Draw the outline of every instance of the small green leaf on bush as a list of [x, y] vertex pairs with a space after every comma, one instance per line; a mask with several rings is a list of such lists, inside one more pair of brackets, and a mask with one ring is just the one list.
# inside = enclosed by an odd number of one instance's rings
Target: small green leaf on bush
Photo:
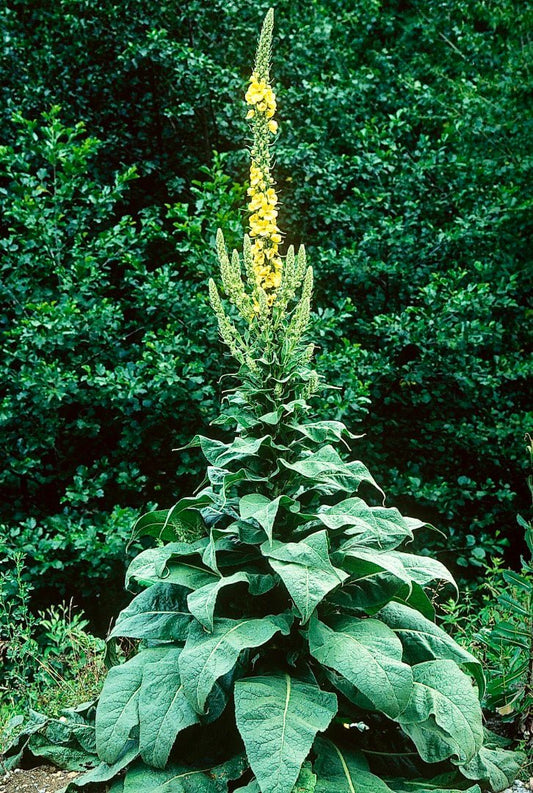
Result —
[[337, 700], [334, 694], [323, 691], [316, 685], [285, 676], [247, 678], [235, 684], [235, 708], [237, 725], [245, 744], [247, 755], [252, 769], [258, 780], [262, 793], [291, 793], [300, 772], [302, 764], [310, 750], [317, 732], [327, 728], [337, 710]]

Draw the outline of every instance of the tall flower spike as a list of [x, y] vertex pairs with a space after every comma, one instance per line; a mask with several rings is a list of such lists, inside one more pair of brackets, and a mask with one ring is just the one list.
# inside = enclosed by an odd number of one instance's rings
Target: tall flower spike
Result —
[[[248, 190], [248, 204], [253, 272], [257, 286], [263, 289], [267, 297], [267, 313], [274, 300], [282, 279], [282, 261], [279, 251], [281, 236], [277, 223], [278, 209], [278, 198], [271, 172], [270, 144], [277, 131], [278, 126], [273, 117], [276, 110], [276, 99], [270, 83], [269, 69], [273, 26], [273, 9], [270, 9], [265, 17], [257, 50], [254, 69], [245, 98], [249, 107], [247, 118], [250, 122], [253, 136], [250, 170], [250, 186]], [[263, 310], [258, 301], [255, 309], [259, 312]]]

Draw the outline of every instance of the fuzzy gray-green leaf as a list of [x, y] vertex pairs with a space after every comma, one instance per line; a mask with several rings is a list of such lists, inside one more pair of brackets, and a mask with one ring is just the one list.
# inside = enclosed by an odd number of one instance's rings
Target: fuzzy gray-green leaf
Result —
[[109, 638], [120, 636], [141, 639], [154, 639], [159, 640], [178, 639], [185, 639], [191, 618], [187, 606], [185, 594], [181, 588], [165, 583], [157, 583], [137, 595], [128, 606], [119, 615]]
[[238, 728], [244, 741], [248, 758], [253, 771], [259, 783], [262, 793], [291, 793], [305, 759], [310, 750], [317, 732], [326, 730], [337, 710], [337, 700], [334, 694], [322, 691], [316, 684], [300, 681], [285, 675], [281, 676], [247, 678], [235, 684], [235, 709]]
[[144, 668], [139, 700], [139, 718], [140, 726], [139, 745], [142, 758], [150, 765], [160, 768], [165, 767], [177, 734], [187, 727], [199, 722], [198, 716], [185, 697], [179, 673], [178, 661], [181, 650], [177, 648], [169, 648], [166, 656], [155, 663], [148, 663]]
[[418, 664], [413, 667], [414, 684], [412, 694], [407, 706], [397, 719], [406, 733], [411, 737], [424, 761], [432, 763], [451, 758], [458, 763], [468, 763], [481, 748], [483, 741], [482, 713], [476, 690], [473, 686], [470, 678], [462, 672], [453, 660], [434, 660]]
[[288, 634], [292, 620], [291, 615], [279, 615], [260, 618], [235, 620], [229, 619], [215, 619], [213, 631], [209, 634], [197, 621], [191, 624], [188, 638], [179, 660], [181, 678], [187, 698], [197, 712], [202, 713], [207, 699], [217, 679], [232, 669], [243, 650], [260, 646], [270, 640], [274, 634], [280, 631], [284, 634]]
[[380, 779], [369, 771], [367, 763], [361, 752], [341, 750], [331, 741], [320, 738], [316, 739], [314, 746], [317, 756], [314, 766], [318, 778], [314, 793], [391, 793], [391, 789]]
[[402, 645], [392, 630], [379, 621], [372, 619], [358, 619], [350, 617], [339, 617], [332, 620], [332, 628], [315, 619], [310, 623], [309, 634], [310, 652], [320, 663], [338, 672], [361, 691], [372, 703], [379, 710], [393, 718], [397, 717], [404, 709], [412, 692], [413, 682], [411, 668], [402, 661]]
[[267, 557], [272, 568], [279, 574], [301, 615], [303, 624], [307, 622], [316, 607], [330, 591], [341, 584], [349, 576], [344, 571], [334, 567], [329, 559], [327, 534], [325, 530], [308, 536], [298, 543], [274, 543], [271, 549], [266, 542], [261, 548], [263, 555]]
[[430, 660], [447, 659], [452, 660], [468, 669], [475, 678], [481, 694], [484, 690], [484, 675], [479, 661], [433, 622], [425, 618], [417, 611], [403, 604], [393, 602], [384, 607], [379, 613], [378, 617], [393, 630], [401, 641], [404, 648], [404, 659], [411, 665]]

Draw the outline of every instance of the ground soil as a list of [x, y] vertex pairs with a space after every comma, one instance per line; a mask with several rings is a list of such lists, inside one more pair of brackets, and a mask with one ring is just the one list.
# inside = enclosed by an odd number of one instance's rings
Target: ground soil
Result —
[[16, 769], [0, 777], [0, 793], [58, 793], [66, 787], [66, 785], [79, 775], [79, 773], [60, 770], [56, 768], [48, 766], [41, 766], [31, 769]]

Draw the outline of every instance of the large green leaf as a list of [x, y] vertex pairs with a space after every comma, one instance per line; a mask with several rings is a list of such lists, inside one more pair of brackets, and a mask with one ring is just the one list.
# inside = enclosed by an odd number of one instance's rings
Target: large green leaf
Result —
[[334, 694], [322, 691], [316, 684], [300, 681], [286, 675], [282, 676], [246, 678], [235, 683], [235, 709], [237, 725], [243, 739], [250, 764], [259, 783], [262, 793], [290, 793], [298, 777], [302, 764], [310, 750], [317, 732], [327, 728], [337, 710], [337, 700]]
[[470, 678], [462, 672], [453, 660], [434, 660], [418, 664], [413, 667], [414, 684], [412, 693], [406, 708], [397, 718], [403, 729], [413, 740], [423, 760], [430, 763], [452, 758], [457, 762], [464, 764], [469, 762], [481, 748], [483, 741], [482, 713], [476, 690], [473, 686]]
[[351, 433], [341, 421], [325, 420], [323, 421], [318, 421], [301, 424], [290, 424], [291, 428], [316, 443], [323, 444], [332, 441], [340, 440], [344, 442], [344, 437], [346, 436], [352, 439], [356, 439], [363, 436], [356, 436]]
[[263, 594], [273, 587], [276, 583], [274, 576], [266, 575], [256, 575], [243, 572], [238, 572], [230, 576], [221, 578], [196, 590], [188, 595], [187, 602], [190, 613], [205, 627], [209, 630], [213, 630], [214, 611], [218, 594], [223, 587], [247, 582], [251, 595]]
[[329, 592], [343, 582], [349, 575], [331, 564], [328, 552], [328, 542], [326, 530], [308, 536], [298, 543], [283, 543], [275, 542], [270, 548], [266, 542], [261, 547], [261, 551], [268, 559], [275, 572], [279, 574], [301, 615], [303, 624], [307, 622], [316, 607]]
[[171, 765], [164, 769], [158, 770], [150, 768], [143, 764], [139, 763], [129, 770], [125, 778], [124, 793], [227, 793], [229, 782], [242, 776], [247, 764], [244, 756], [239, 756], [224, 763], [214, 766], [207, 762], [199, 768], [182, 765]]
[[424, 617], [417, 611], [403, 604], [393, 602], [384, 607], [378, 615], [398, 636], [404, 648], [404, 659], [411, 665], [430, 660], [449, 659], [467, 668], [470, 673], [474, 676], [482, 695], [484, 688], [484, 677], [481, 665], [478, 660], [465, 649], [454, 641], [451, 637], [434, 623]]
[[351, 580], [329, 594], [326, 599], [328, 604], [333, 604], [340, 612], [355, 614], [362, 617], [366, 613], [374, 613], [396, 596], [409, 595], [409, 588], [407, 584], [390, 573], [379, 568], [375, 565], [363, 562], [359, 559], [358, 564], [359, 573], [356, 580]]
[[407, 781], [408, 780], [387, 780], [388, 785], [394, 793], [482, 793], [481, 789], [477, 784], [473, 786], [457, 788], [456, 785], [460, 783], [456, 778], [450, 781], [444, 780], [439, 781], [423, 779]]
[[411, 576], [406, 570], [401, 560], [394, 556], [392, 552], [382, 552], [374, 549], [370, 549], [360, 546], [356, 537], [342, 544], [337, 552], [332, 557], [337, 564], [342, 564], [352, 575], [358, 578], [374, 570], [385, 570], [410, 587], [411, 583]]
[[244, 438], [238, 435], [233, 442], [229, 444], [202, 436], [198, 435], [190, 442], [189, 446], [200, 446], [204, 455], [209, 463], [214, 466], [221, 468], [225, 468], [228, 464], [236, 460], [242, 460], [251, 456], [256, 456], [262, 445], [274, 448], [278, 451], [282, 451], [286, 447], [279, 447], [273, 444], [271, 436], [267, 435], [260, 438]]
[[132, 730], [139, 724], [138, 703], [144, 670], [147, 664], [162, 660], [168, 652], [167, 648], [149, 648], [142, 651], [125, 663], [110, 669], [101, 692], [96, 713], [96, 747], [99, 758], [109, 764], [115, 763], [122, 753]]
[[122, 770], [133, 762], [139, 756], [139, 747], [137, 741], [131, 741], [126, 744], [125, 749], [116, 761], [112, 765], [103, 762], [80, 777], [76, 778], [74, 784], [76, 789], [91, 785], [91, 791], [93, 785], [110, 781], [119, 774]]
[[207, 699], [217, 679], [232, 669], [243, 650], [263, 645], [279, 631], [286, 636], [289, 632], [293, 616], [286, 614], [277, 616], [268, 616], [258, 619], [215, 619], [213, 630], [210, 634], [197, 621], [191, 624], [187, 640], [179, 660], [180, 672], [185, 694], [196, 711], [202, 713]]
[[382, 492], [364, 464], [358, 461], [345, 463], [333, 446], [327, 444], [318, 451], [294, 463], [281, 458], [280, 462], [287, 468], [296, 472], [306, 479], [310, 481], [306, 489], [315, 489], [322, 484], [329, 491], [333, 492], [344, 491], [348, 493], [355, 493], [362, 481], [369, 483]]
[[134, 598], [127, 608], [120, 613], [109, 638], [120, 636], [142, 639], [163, 640], [173, 639], [178, 640], [186, 638], [189, 623], [192, 615], [188, 612], [185, 592], [181, 588], [165, 583], [155, 583]]
[[309, 644], [311, 654], [321, 663], [338, 672], [361, 691], [373, 704], [375, 708], [394, 718], [398, 716], [406, 706], [412, 691], [413, 679], [411, 668], [402, 661], [402, 645], [394, 632], [380, 621], [373, 619], [359, 619], [343, 616], [331, 619], [331, 628], [316, 619], [311, 620], [309, 631]]
[[261, 494], [257, 493], [253, 493], [242, 497], [239, 502], [239, 510], [241, 519], [246, 521], [252, 519], [256, 520], [263, 529], [270, 541], [272, 541], [273, 527], [280, 506], [297, 506], [297, 502], [286, 496], [279, 496], [272, 500]]
[[[170, 576], [169, 561], [173, 559], [182, 558], [196, 555], [201, 556], [208, 542], [207, 537], [197, 542], [191, 544], [185, 543], [170, 543], [161, 547], [147, 549], [136, 556], [130, 564], [126, 573], [125, 587], [128, 588], [131, 580], [148, 584], [160, 581], [168, 581]], [[210, 571], [205, 571], [207, 575]]]
[[339, 749], [335, 744], [328, 740], [317, 738], [314, 745], [317, 757], [313, 766], [318, 778], [314, 793], [391, 793], [391, 789], [380, 779], [369, 771], [367, 762], [361, 753], [352, 750], [348, 751]]
[[175, 505], [169, 509], [152, 511], [141, 516], [135, 524], [133, 530], [133, 538], [144, 536], [152, 536], [165, 541], [175, 540], [177, 535], [180, 531], [199, 531], [204, 525], [199, 509], [209, 504], [211, 500], [206, 493], [198, 497], [183, 498]]
[[458, 592], [458, 588], [454, 578], [448, 569], [441, 563], [437, 560], [430, 557], [404, 553], [397, 551], [391, 551], [391, 556], [399, 560], [413, 581], [423, 586], [434, 581], [446, 581]]
[[199, 718], [184, 695], [179, 672], [178, 661], [181, 650], [177, 648], [170, 648], [164, 658], [145, 665], [139, 698], [139, 720], [140, 724], [139, 745], [142, 758], [150, 765], [160, 768], [164, 768], [177, 735], [185, 728], [199, 722]]
[[460, 771], [467, 779], [487, 781], [495, 791], [501, 791], [510, 786], [516, 778], [526, 761], [526, 757], [524, 754], [503, 749], [490, 749], [483, 746], [475, 756], [466, 764], [460, 766]]
[[411, 539], [413, 535], [409, 525], [396, 508], [370, 507], [361, 498], [353, 497], [344, 500], [332, 506], [324, 507], [317, 513], [317, 517], [329, 528], [333, 530], [348, 527], [346, 534], [357, 536], [357, 541], [359, 545], [372, 547], [384, 550], [395, 548], [407, 538]]

